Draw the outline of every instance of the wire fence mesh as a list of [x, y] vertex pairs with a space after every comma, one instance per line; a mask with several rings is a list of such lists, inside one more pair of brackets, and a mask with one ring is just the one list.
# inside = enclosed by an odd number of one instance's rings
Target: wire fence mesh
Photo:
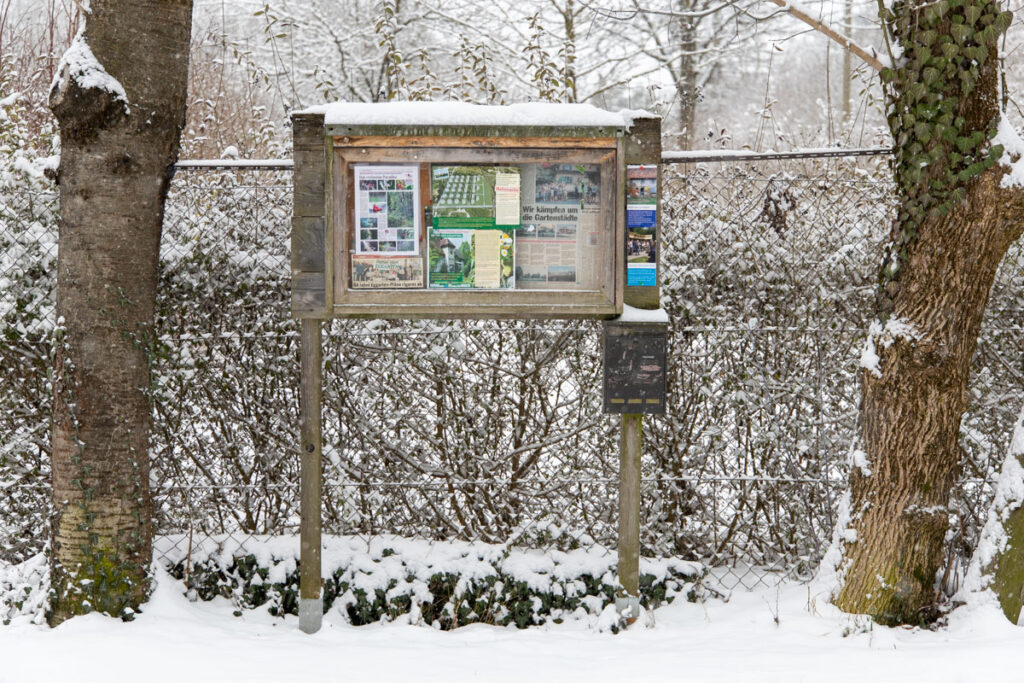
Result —
[[[668, 415], [644, 424], [643, 553], [702, 560], [724, 589], [811, 574], [829, 539], [857, 417], [857, 368], [878, 266], [893, 214], [892, 192], [881, 158], [683, 163], [665, 167], [662, 231], [663, 304], [671, 317]], [[325, 338], [324, 445], [324, 528], [327, 533], [472, 540], [536, 547], [614, 546], [617, 505], [617, 421], [601, 414], [599, 326], [588, 322], [427, 322], [332, 321]], [[152, 455], [159, 530], [179, 545], [222, 533], [243, 541], [252, 535], [294, 533], [298, 524], [298, 330], [288, 310], [291, 180], [289, 171], [194, 168], [179, 171], [168, 198], [162, 257]], [[48, 512], [48, 366], [56, 244], [56, 196], [39, 188], [0, 196], [0, 319], [3, 328], [0, 439], [0, 559], [18, 562], [44, 545]], [[1024, 400], [1024, 257], [1018, 244], [999, 272], [979, 349], [962, 433], [964, 477], [956, 492], [950, 539], [950, 578], [973, 546], [1016, 411]]]

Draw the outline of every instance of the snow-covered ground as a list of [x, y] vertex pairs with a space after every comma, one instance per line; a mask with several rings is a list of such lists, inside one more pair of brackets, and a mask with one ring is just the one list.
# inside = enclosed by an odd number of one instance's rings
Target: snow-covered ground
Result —
[[132, 624], [94, 615], [74, 619], [53, 630], [23, 623], [0, 628], [0, 681], [8, 682], [227, 681], [402, 681], [631, 681], [769, 681], [966, 682], [990, 679], [1019, 680], [1024, 667], [1024, 629], [1012, 626], [992, 607], [968, 607], [954, 611], [946, 628], [934, 632], [912, 629], [874, 627], [825, 607], [809, 612], [807, 586], [797, 584], [733, 594], [729, 600], [711, 599], [703, 603], [676, 602], [657, 611], [655, 628], [634, 628], [617, 635], [598, 632], [578, 623], [519, 630], [476, 625], [449, 632], [398, 624], [351, 627], [329, 613], [323, 629], [312, 637], [298, 631], [295, 617], [275, 618], [258, 609], [235, 618], [228, 600], [191, 603], [181, 593], [181, 584], [161, 573], [150, 604]]

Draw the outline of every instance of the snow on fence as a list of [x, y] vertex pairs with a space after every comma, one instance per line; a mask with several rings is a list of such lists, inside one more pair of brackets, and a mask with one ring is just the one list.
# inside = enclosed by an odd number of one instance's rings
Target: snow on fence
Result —
[[[666, 166], [663, 232], [664, 303], [670, 315], [670, 402], [666, 419], [652, 420], [644, 446], [644, 554], [705, 561], [728, 589], [783, 575], [810, 576], [829, 536], [834, 508], [843, 486], [858, 400], [856, 372], [883, 241], [888, 233], [893, 205], [883, 157], [736, 160], [725, 155]], [[329, 324], [325, 345], [324, 528], [330, 534], [455, 539], [559, 550], [614, 545], [617, 467], [613, 421], [600, 413], [598, 326], [587, 322], [376, 322], [335, 320]], [[290, 174], [286, 166], [181, 165], [169, 196], [162, 261], [158, 353], [155, 361], [153, 459], [159, 530], [181, 544], [227, 534], [243, 547], [249, 535], [294, 533], [298, 524], [297, 326], [288, 315]], [[43, 546], [48, 515], [48, 363], [55, 247], [55, 195], [39, 186], [0, 193], [0, 492], [0, 561], [22, 560]], [[972, 381], [971, 405], [963, 423], [964, 478], [957, 489], [950, 573], [973, 546], [1011, 424], [1024, 399], [1024, 257], [1018, 244], [1004, 265], [993, 292]]]

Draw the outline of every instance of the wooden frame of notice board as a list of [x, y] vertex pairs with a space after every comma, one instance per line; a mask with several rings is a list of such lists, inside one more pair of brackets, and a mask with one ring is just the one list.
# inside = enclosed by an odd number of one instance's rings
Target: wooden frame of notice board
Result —
[[[622, 315], [625, 303], [636, 308], [658, 309], [658, 277], [631, 285], [627, 280], [627, 168], [660, 164], [660, 118], [632, 118], [630, 126], [417, 126], [325, 124], [324, 113], [293, 114], [294, 206], [291, 229], [292, 315], [301, 321], [300, 352], [300, 562], [299, 629], [311, 633], [320, 628], [323, 611], [321, 564], [321, 407], [323, 372], [322, 321], [333, 318], [409, 319], [434, 318], [503, 319], [579, 318], [608, 319]], [[626, 415], [624, 438], [619, 554], [621, 583], [630, 601], [622, 615], [639, 605], [639, 415]], [[633, 212], [657, 235], [660, 171], [644, 179], [643, 194], [654, 188], [658, 195]], [[644, 269], [658, 268], [656, 249]]]
[[[301, 114], [293, 116], [296, 200], [292, 234], [293, 316], [300, 318], [354, 317], [388, 319], [443, 318], [610, 318], [622, 313], [625, 285], [625, 180], [627, 164], [646, 162], [635, 151], [643, 148], [644, 120], [636, 121], [631, 131], [611, 127], [545, 128], [427, 128], [324, 125], [323, 115]], [[467, 232], [448, 234], [453, 239], [432, 241], [434, 230], [452, 229], [453, 215], [439, 215], [439, 172], [446, 170], [474, 173], [476, 168], [519, 173], [521, 220], [499, 238], [489, 233], [474, 233], [471, 251], [475, 260], [469, 276], [442, 283], [435, 279], [438, 268], [453, 269], [448, 257], [457, 252], [467, 259]], [[414, 193], [415, 221], [391, 222], [398, 212], [391, 200]], [[488, 245], [501, 241], [503, 255], [512, 250], [513, 262], [478, 259]], [[473, 180], [462, 176], [463, 200], [473, 202]], [[498, 190], [491, 178], [484, 180], [485, 200]], [[653, 129], [660, 132], [660, 120], [653, 119]], [[446, 264], [437, 263], [444, 249]]]

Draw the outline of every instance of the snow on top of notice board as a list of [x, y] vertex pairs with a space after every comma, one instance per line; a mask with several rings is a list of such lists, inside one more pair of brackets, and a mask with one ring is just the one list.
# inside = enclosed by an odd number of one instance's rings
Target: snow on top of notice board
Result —
[[524, 103], [497, 106], [479, 105], [460, 102], [404, 102], [366, 103], [338, 102], [308, 108], [298, 113], [325, 114], [325, 125], [485, 126], [610, 127], [630, 128], [635, 118], [652, 117], [656, 115], [642, 110], [605, 111], [588, 104]]

